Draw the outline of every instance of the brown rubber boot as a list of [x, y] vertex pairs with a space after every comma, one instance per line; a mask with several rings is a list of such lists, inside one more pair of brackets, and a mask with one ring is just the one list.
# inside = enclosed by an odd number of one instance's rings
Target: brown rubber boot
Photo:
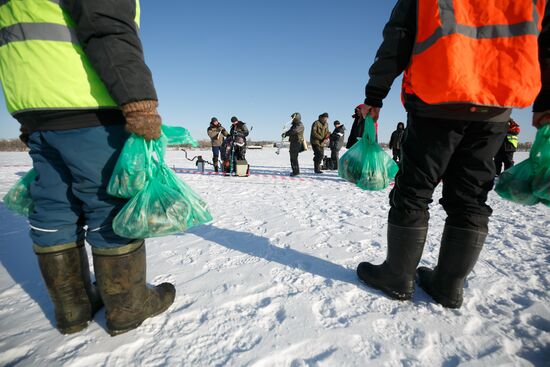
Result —
[[96, 287], [91, 282], [90, 278], [89, 265], [85, 248], [83, 242], [49, 247], [34, 246], [34, 250], [37, 256], [40, 269], [51, 299], [55, 309], [56, 327], [63, 334], [70, 334], [78, 332], [86, 328], [96, 312], [103, 306]]
[[146, 255], [144, 241], [141, 240], [122, 247], [111, 249], [93, 249], [94, 263], [98, 287], [106, 309], [107, 328], [110, 335], [115, 336], [136, 328], [146, 319], [160, 314], [167, 310], [174, 301], [175, 297], [175, 287], [169, 283], [163, 283], [157, 286], [148, 286], [146, 282]]

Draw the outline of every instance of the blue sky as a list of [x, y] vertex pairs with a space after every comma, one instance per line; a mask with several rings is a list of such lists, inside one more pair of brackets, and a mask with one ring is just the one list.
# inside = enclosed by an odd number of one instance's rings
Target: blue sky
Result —
[[[368, 80], [368, 70], [381, 40], [382, 29], [391, 12], [394, 1], [334, 0], [287, 0], [267, 1], [251, 0], [217, 1], [207, 0], [165, 1], [142, 0], [141, 34], [147, 62], [153, 73], [160, 103], [160, 111], [165, 124], [186, 126], [197, 139], [206, 139], [206, 129], [212, 116], [217, 117], [225, 126], [229, 126], [230, 117], [235, 115], [254, 128], [250, 138], [258, 140], [274, 140], [279, 137], [283, 123], [287, 122], [293, 112], [301, 112], [308, 132], [313, 121], [323, 112], [329, 112], [331, 122], [337, 119], [351, 128], [353, 108], [364, 100], [364, 86]], [[387, 141], [397, 122], [407, 120], [399, 98], [400, 77], [385, 102], [380, 119], [380, 140]], [[12, 138], [18, 136], [18, 124], [7, 112], [2, 98], [0, 105], [0, 138]], [[515, 111], [513, 115], [523, 128], [519, 141], [532, 141], [536, 132], [530, 125], [530, 110]]]

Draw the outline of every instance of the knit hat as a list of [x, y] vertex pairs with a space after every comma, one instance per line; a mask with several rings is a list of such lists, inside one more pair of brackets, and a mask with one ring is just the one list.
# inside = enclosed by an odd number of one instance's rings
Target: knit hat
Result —
[[319, 119], [324, 118], [328, 118], [329, 116], [329, 114], [325, 112], [326, 113], [324, 113], [320, 115], [319, 114]]
[[217, 122], [219, 120], [215, 117], [212, 117], [211, 119], [211, 123]]
[[232, 123], [237, 122], [239, 121], [237, 117], [233, 116], [232, 118], [231, 116], [231, 121]]

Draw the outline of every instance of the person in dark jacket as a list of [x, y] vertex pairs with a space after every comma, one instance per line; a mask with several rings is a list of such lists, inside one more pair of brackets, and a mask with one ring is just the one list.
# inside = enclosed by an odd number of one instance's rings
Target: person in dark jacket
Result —
[[[360, 112], [362, 118], [370, 114], [377, 121], [383, 102], [395, 78], [405, 71], [403, 86], [404, 105], [408, 113], [407, 133], [402, 146], [403, 155], [395, 185], [390, 195], [390, 210], [388, 218], [388, 244], [386, 261], [378, 266], [365, 261], [356, 268], [359, 278], [368, 285], [381, 290], [392, 298], [410, 301], [414, 288], [415, 271], [419, 284], [437, 303], [450, 308], [458, 308], [462, 306], [464, 281], [475, 265], [487, 236], [491, 208], [486, 204], [488, 193], [493, 188], [495, 174], [493, 158], [502, 144], [511, 112], [509, 101], [517, 101], [516, 106], [531, 104], [538, 91], [536, 80], [542, 75], [542, 89], [534, 104], [533, 122], [537, 127], [550, 121], [550, 26], [549, 5], [544, 10], [544, 16], [531, 0], [517, 0], [533, 9], [521, 15], [532, 30], [537, 28], [530, 15], [535, 11], [543, 23], [536, 50], [536, 31], [520, 36], [506, 31], [517, 19], [522, 7], [512, 8], [499, 6], [497, 14], [502, 16], [488, 24], [477, 24], [488, 38], [479, 39], [453, 34], [466, 32], [473, 26], [452, 23], [473, 17], [480, 7], [468, 6], [460, 19], [454, 13], [454, 4], [438, 11], [435, 19], [427, 5], [442, 6], [436, 1], [423, 3], [417, 0], [398, 0], [384, 29], [384, 39], [369, 72], [370, 79], [366, 87], [365, 105]], [[442, 178], [443, 196], [440, 202], [447, 214], [437, 265], [434, 269], [423, 267], [416, 269], [421, 258], [428, 228], [429, 208], [434, 190]], [[482, 60], [457, 53], [456, 58], [439, 56], [454, 46], [460, 50], [461, 43], [468, 42], [477, 49], [484, 48], [492, 54], [492, 60]], [[543, 72], [534, 68], [522, 70], [521, 76], [516, 73], [519, 57], [524, 64], [536, 65], [538, 55]], [[425, 41], [417, 41], [417, 35], [439, 21], [442, 28], [433, 28], [434, 38], [423, 32]], [[420, 89], [425, 97], [442, 102], [427, 103], [416, 94]], [[518, 47], [499, 47], [502, 38]], [[476, 66], [487, 62], [498, 63], [499, 68]], [[448, 83], [455, 86], [446, 93], [439, 93]], [[463, 73], [463, 83], [455, 83], [457, 73]], [[429, 77], [430, 69], [440, 77]], [[526, 85], [524, 80], [535, 81]]]
[[[37, 177], [30, 189], [34, 207], [29, 216], [30, 233], [40, 270], [55, 310], [56, 328], [65, 335], [85, 329], [103, 303], [105, 307], [107, 331], [113, 336], [138, 327], [144, 320], [164, 312], [174, 302], [175, 288], [170, 282], [150, 287], [146, 282], [146, 263], [144, 239], [120, 237], [113, 230], [112, 221], [127, 201], [107, 194], [107, 185], [121, 151], [130, 132], [148, 140], [160, 138], [161, 118], [157, 111], [158, 102], [151, 73], [144, 61], [143, 49], [138, 33], [138, 4], [135, 0], [113, 1], [62, 0], [45, 2], [36, 7], [30, 2], [1, 2], [0, 10], [11, 15], [9, 24], [0, 16], [0, 28], [13, 35], [21, 31], [21, 37], [4, 37], [2, 46], [0, 75], [8, 108], [22, 126], [22, 140], [28, 145]], [[91, 283], [85, 241], [91, 245], [97, 285]], [[36, 30], [40, 25], [40, 35]]]
[[288, 137], [290, 145], [289, 150], [290, 156], [290, 160], [292, 172], [289, 176], [296, 176], [300, 174], [299, 162], [298, 159], [299, 153], [303, 151], [304, 147], [304, 126], [301, 120], [301, 114], [297, 112], [291, 115], [292, 120], [292, 124], [289, 130], [282, 134], [283, 138]]
[[[354, 120], [348, 139], [346, 146], [347, 149], [349, 149], [363, 136], [365, 124], [365, 118], [360, 111], [366, 106], [363, 104], [359, 104], [355, 109], [354, 114], [351, 116]], [[376, 135], [378, 136], [378, 123], [379, 122], [375, 121], [375, 125]], [[378, 137], [375, 139], [378, 140]]]
[[401, 151], [402, 143], [405, 133], [405, 126], [403, 122], [399, 122], [395, 131], [392, 133], [389, 144], [389, 147], [392, 151], [393, 159], [396, 163], [401, 161]]
[[507, 133], [501, 146], [497, 154], [494, 159], [496, 168], [496, 176], [500, 175], [502, 171], [502, 167], [504, 164], [504, 171], [514, 166], [514, 153], [516, 152], [518, 144], [518, 136], [520, 132], [520, 127], [512, 118], [508, 123]]
[[229, 134], [225, 128], [221, 125], [217, 118], [213, 117], [211, 120], [210, 125], [207, 130], [207, 133], [211, 140], [211, 143], [213, 155], [213, 163], [215, 172], [219, 172], [219, 160], [221, 148], [223, 142], [225, 137], [229, 136]]
[[344, 145], [345, 133], [345, 127], [337, 119], [334, 123], [335, 130], [331, 134], [329, 140], [329, 147], [331, 151], [331, 155], [332, 167], [334, 170], [338, 170], [339, 151], [341, 150]]
[[233, 154], [234, 158], [233, 167], [236, 167], [236, 160], [246, 160], [246, 152], [247, 136], [249, 135], [249, 131], [245, 123], [241, 121], [236, 117], [232, 117], [231, 120], [232, 125], [231, 127], [229, 136], [230, 142], [234, 150]]
[[329, 116], [328, 113], [324, 113], [319, 115], [319, 119], [314, 122], [311, 129], [310, 140], [314, 154], [314, 172], [318, 174], [322, 174], [321, 168], [321, 164], [324, 157], [324, 147], [330, 135], [330, 132], [328, 126], [328, 120]]

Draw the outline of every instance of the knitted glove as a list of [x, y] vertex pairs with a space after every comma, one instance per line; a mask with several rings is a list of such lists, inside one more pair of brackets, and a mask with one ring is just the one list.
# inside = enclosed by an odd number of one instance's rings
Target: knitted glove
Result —
[[145, 101], [132, 102], [121, 106], [122, 112], [126, 120], [126, 130], [137, 135], [144, 137], [147, 141], [160, 138], [161, 132], [161, 127], [162, 121], [160, 116], [157, 111], [158, 102], [154, 100], [143, 100]]

